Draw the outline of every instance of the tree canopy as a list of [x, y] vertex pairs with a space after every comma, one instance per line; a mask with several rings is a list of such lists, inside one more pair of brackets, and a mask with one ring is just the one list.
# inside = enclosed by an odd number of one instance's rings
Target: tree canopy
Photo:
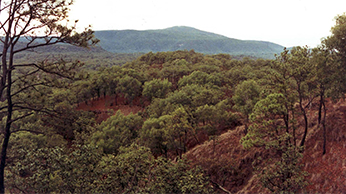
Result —
[[[331, 129], [327, 116], [332, 100], [342, 99], [346, 91], [344, 82], [345, 74], [343, 49], [344, 15], [338, 16], [336, 26], [332, 28], [332, 35], [324, 40], [318, 48], [297, 47], [285, 49], [272, 60], [244, 58], [239, 60], [227, 54], [207, 55], [197, 53], [193, 50], [186, 51], [147, 53], [120, 66], [112, 65], [97, 69], [82, 68], [84, 58], [76, 61], [53, 57], [29, 62], [20, 57], [28, 52], [43, 47], [66, 43], [83, 47], [93, 46], [97, 42], [91, 29], [77, 33], [74, 21], [69, 26], [68, 11], [71, 1], [41, 0], [10, 0], [1, 2], [0, 15], [7, 19], [0, 23], [2, 45], [0, 75], [1, 160], [0, 167], [0, 193], [8, 192], [29, 193], [206, 193], [235, 191], [250, 180], [258, 180], [264, 192], [269, 191], [276, 193], [304, 192], [309, 178], [302, 164], [312, 135], [322, 134], [317, 147], [323, 155], [328, 154], [327, 136]], [[225, 139], [234, 141], [229, 145], [239, 145], [236, 149], [221, 143]], [[189, 161], [186, 157], [189, 153], [202, 161]], [[214, 148], [201, 153], [210, 144]], [[202, 158], [203, 154], [215, 158]], [[228, 152], [230, 157], [220, 157]], [[220, 142], [221, 149], [215, 149]]]

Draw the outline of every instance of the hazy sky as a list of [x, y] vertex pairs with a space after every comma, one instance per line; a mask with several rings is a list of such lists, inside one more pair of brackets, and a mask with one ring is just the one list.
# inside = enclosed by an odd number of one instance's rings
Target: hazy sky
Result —
[[94, 30], [114, 30], [133, 29], [137, 30], [156, 29], [162, 29], [174, 26], [190, 26], [198, 29], [223, 35], [232, 38], [247, 40], [261, 40], [273, 42], [287, 47], [300, 45], [301, 46], [307, 45], [314, 47], [319, 44], [321, 38], [330, 35], [330, 28], [335, 25], [334, 17], [346, 12], [346, 0], [215, 0], [211, 1], [203, 0], [76, 0], [71, 9], [70, 15], [72, 19], [79, 19], [79, 26], [87, 26], [91, 24]]

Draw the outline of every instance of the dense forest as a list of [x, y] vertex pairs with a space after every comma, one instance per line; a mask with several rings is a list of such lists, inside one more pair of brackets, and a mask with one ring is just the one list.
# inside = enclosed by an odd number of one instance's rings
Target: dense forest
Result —
[[[10, 18], [1, 24], [1, 30], [8, 29], [2, 39], [0, 90], [1, 142], [0, 169], [0, 193], [85, 193], [281, 193], [325, 192], [340, 193], [345, 191], [346, 172], [345, 168], [346, 124], [345, 85], [346, 65], [346, 15], [336, 16], [336, 25], [331, 29], [332, 35], [322, 40], [321, 45], [315, 48], [299, 47], [284, 50], [273, 59], [236, 58], [228, 54], [209, 55], [187, 50], [133, 54], [113, 55], [95, 46], [98, 42], [90, 28], [78, 34], [73, 27], [69, 28], [61, 25], [60, 21], [66, 18], [65, 8], [67, 4], [54, 1], [23, 1], [12, 1], [0, 11], [7, 10]], [[59, 55], [49, 52], [31, 55], [30, 51], [47, 47], [54, 50], [64, 49]], [[48, 29], [46, 36], [24, 36], [43, 27]], [[71, 47], [63, 47], [62, 43], [91, 48], [87, 54]], [[28, 40], [24, 43], [19, 41], [24, 37]]]

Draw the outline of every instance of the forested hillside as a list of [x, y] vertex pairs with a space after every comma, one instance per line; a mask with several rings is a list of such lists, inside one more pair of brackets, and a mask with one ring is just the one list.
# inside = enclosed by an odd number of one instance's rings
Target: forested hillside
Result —
[[[174, 193], [187, 192], [222, 192], [226, 190], [233, 192], [295, 191], [293, 192], [314, 191], [327, 187], [334, 192], [342, 191], [343, 187], [336, 187], [345, 179], [341, 178], [336, 180], [329, 175], [331, 182], [321, 184], [312, 181], [322, 179], [315, 177], [326, 172], [322, 169], [316, 174], [311, 166], [314, 160], [327, 159], [337, 154], [344, 159], [344, 154], [333, 149], [334, 141], [344, 144], [345, 128], [333, 128], [331, 121], [324, 111], [331, 110], [332, 102], [323, 95], [319, 86], [318, 71], [304, 72], [305, 65], [313, 65], [315, 57], [326, 57], [322, 50], [310, 50], [298, 47], [289, 52], [285, 51], [276, 60], [250, 59], [236, 60], [227, 54], [205, 55], [191, 51], [148, 53], [121, 67], [115, 66], [101, 70], [87, 73], [86, 79], [76, 80], [60, 89], [45, 89], [45, 101], [59, 114], [50, 116], [44, 113], [21, 120], [30, 129], [35, 129], [35, 133], [29, 130], [15, 133], [11, 143], [6, 185], [13, 191], [52, 192], [105, 192], [110, 191], [120, 193], [129, 191]], [[326, 147], [324, 155], [323, 142], [323, 130], [326, 126]], [[341, 174], [344, 163], [341, 162], [338, 168]], [[37, 90], [26, 95], [40, 95]], [[296, 76], [286, 79], [287, 75]], [[269, 180], [276, 180], [272, 184]]]
[[239, 40], [203, 31], [188, 27], [180, 26], [178, 27], [174, 27], [161, 30], [147, 30], [143, 31], [127, 30], [99, 31], [94, 32], [96, 36], [100, 41], [100, 45], [108, 51], [116, 53], [137, 53], [158, 52], [182, 50], [194, 50], [206, 54], [215, 54], [224, 53], [232, 55], [245, 55], [254, 57], [274, 59], [274, 54], [278, 54], [283, 50], [283, 46], [269, 42], [261, 41]]
[[[346, 88], [346, 15], [337, 16], [335, 25], [331, 30], [332, 35], [322, 40], [317, 48], [295, 47], [289, 50], [284, 49], [272, 59], [236, 58], [228, 54], [208, 54], [187, 50], [114, 55], [97, 46], [99, 41], [89, 27], [78, 33], [75, 26], [65, 26], [69, 3], [54, 1], [14, 0], [0, 10], [1, 14], [9, 14], [7, 20], [0, 24], [2, 46], [0, 72], [0, 137], [1, 141], [0, 164], [0, 193], [320, 193], [344, 193], [346, 178], [346, 104], [345, 100]], [[218, 40], [222, 37], [188, 28], [172, 28], [170, 33], [178, 34], [182, 31], [192, 33], [196, 40], [210, 36]], [[27, 39], [26, 43], [20, 42], [21, 38]]]

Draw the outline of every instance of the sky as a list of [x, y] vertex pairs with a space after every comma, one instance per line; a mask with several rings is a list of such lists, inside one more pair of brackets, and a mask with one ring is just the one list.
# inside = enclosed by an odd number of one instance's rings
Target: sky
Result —
[[267, 41], [279, 44], [286, 47], [297, 46], [304, 46], [315, 47], [320, 44], [322, 38], [331, 35], [330, 30], [335, 24], [335, 17], [346, 12], [346, 0], [211, 0], [105, 0], [75, 0], [74, 5], [70, 7], [70, 18], [79, 20], [78, 27], [84, 27], [91, 25], [93, 30], [120, 30], [131, 29], [136, 30], [163, 29], [175, 26], [187, 26], [237, 39], [246, 40], [256, 40]]

